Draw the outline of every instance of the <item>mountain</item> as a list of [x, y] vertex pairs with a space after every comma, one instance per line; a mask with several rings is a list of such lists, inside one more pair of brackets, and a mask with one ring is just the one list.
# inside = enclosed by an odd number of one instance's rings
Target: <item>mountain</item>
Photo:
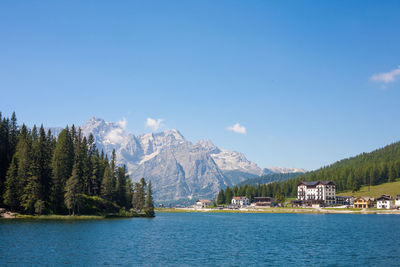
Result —
[[125, 130], [127, 121], [107, 122], [100, 118], [92, 117], [81, 127], [83, 135], [93, 134], [97, 147], [109, 155], [115, 148], [118, 163], [126, 165], [133, 180], [136, 181], [143, 177], [152, 181], [155, 200], [177, 200], [186, 198], [213, 197], [219, 189], [234, 185], [246, 179], [277, 172], [281, 173], [297, 171], [293, 168], [261, 168], [249, 160], [240, 152], [230, 151], [217, 147], [209, 140], [202, 140], [194, 144], [186, 140], [178, 130], [172, 129], [157, 133], [148, 133], [136, 136], [132, 134], [127, 134]]
[[268, 167], [267, 171], [268, 170], [274, 173], [286, 174], [287, 173], [305, 173], [306, 171], [305, 169], [290, 167], [291, 168], [279, 167]]

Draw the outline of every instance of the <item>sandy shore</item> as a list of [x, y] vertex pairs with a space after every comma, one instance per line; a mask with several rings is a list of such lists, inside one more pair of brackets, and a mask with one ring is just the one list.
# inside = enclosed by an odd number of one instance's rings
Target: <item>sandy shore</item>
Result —
[[16, 218], [17, 214], [18, 213], [9, 212], [11, 211], [6, 211], [6, 210], [2, 208], [1, 210], [0, 208], [0, 218], [9, 219]]

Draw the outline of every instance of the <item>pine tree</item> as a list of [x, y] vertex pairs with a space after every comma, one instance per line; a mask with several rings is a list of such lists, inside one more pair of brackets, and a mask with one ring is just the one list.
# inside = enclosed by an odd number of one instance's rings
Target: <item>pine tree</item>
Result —
[[99, 195], [100, 195], [101, 188], [102, 178], [104, 174], [101, 161], [98, 155], [95, 156], [91, 158], [92, 164], [91, 184], [91, 189], [92, 195], [98, 196]]
[[222, 188], [219, 192], [217, 199], [217, 203], [218, 205], [225, 204], [225, 198], [224, 191]]
[[133, 186], [131, 180], [128, 178], [126, 182], [126, 188], [125, 194], [126, 204], [126, 208], [128, 209], [132, 208], [133, 196]]
[[37, 175], [32, 175], [28, 177], [28, 180], [26, 185], [24, 188], [24, 192], [22, 196], [22, 205], [25, 211], [26, 212], [31, 214], [34, 213], [34, 206], [37, 200], [40, 200], [39, 196], [40, 194], [40, 181]]
[[153, 217], [155, 216], [153, 200], [152, 194], [152, 190], [151, 181], [149, 181], [147, 188], [146, 200], [145, 205], [145, 213], [147, 217]]
[[37, 139], [33, 141], [32, 148], [32, 176], [36, 179], [38, 191], [37, 200], [41, 200], [45, 202], [47, 207], [49, 201], [51, 181], [51, 166], [50, 168], [51, 161], [51, 157], [52, 151], [50, 151], [50, 146], [47, 137], [42, 124], [39, 131], [39, 135]]
[[101, 186], [101, 196], [105, 199], [112, 201], [113, 200], [114, 192], [114, 179], [113, 174], [111, 170], [109, 165], [107, 163], [104, 173], [104, 175]]
[[254, 194], [253, 195], [253, 190], [254, 188], [252, 186], [250, 187], [251, 186], [247, 187], [245, 195], [250, 201], [251, 202], [252, 202]]
[[17, 119], [15, 113], [16, 112], [13, 112], [10, 120], [9, 131], [9, 148], [8, 157], [10, 162], [15, 152], [17, 143], [18, 133]]
[[81, 128], [79, 128], [77, 133], [75, 134], [75, 138], [73, 139], [74, 147], [74, 163], [76, 166], [76, 171], [81, 183], [83, 184], [84, 169], [85, 153], [85, 149], [83, 144]]
[[90, 195], [91, 193], [91, 176], [92, 168], [90, 158], [89, 148], [86, 137], [83, 137], [81, 144], [81, 151], [82, 155], [81, 156], [83, 162], [82, 167], [82, 179], [83, 189], [85, 194]]
[[6, 181], [5, 186], [6, 184], [6, 188], [4, 196], [4, 204], [8, 206], [12, 211], [16, 211], [19, 209], [20, 205], [20, 182], [18, 178], [18, 163], [17, 157], [14, 156], [9, 169], [7, 173]]
[[117, 170], [116, 185], [116, 200], [118, 205], [122, 207], [126, 207], [127, 205], [127, 201], [125, 191], [126, 193], [126, 182], [129, 177], [127, 174], [127, 170], [125, 164], [123, 167], [119, 167]]
[[18, 140], [16, 151], [16, 155], [18, 158], [18, 175], [22, 190], [21, 191], [21, 204], [25, 212], [32, 213], [34, 212], [34, 205], [37, 199], [39, 194], [39, 185], [37, 177], [32, 175], [32, 167], [33, 163], [32, 156], [32, 135], [28, 131], [26, 126], [22, 125]]
[[145, 182], [143, 177], [139, 183], [135, 183], [133, 195], [133, 207], [136, 211], [140, 212], [143, 210], [145, 202]]
[[2, 206], [2, 199], [4, 191], [5, 183], [6, 176], [8, 167], [8, 163], [9, 157], [8, 159], [9, 141], [8, 137], [9, 135], [9, 126], [8, 122], [4, 119], [2, 119], [2, 115], [0, 112], [0, 206]]
[[68, 127], [59, 134], [57, 142], [54, 151], [52, 159], [52, 178], [51, 199], [52, 207], [54, 212], [57, 213], [64, 209], [64, 189], [67, 179], [71, 176], [74, 160], [74, 156], [72, 139]]
[[78, 175], [76, 165], [74, 165], [71, 177], [66, 181], [65, 191], [64, 198], [65, 204], [70, 214], [75, 215], [75, 211], [79, 213], [79, 209], [81, 202], [81, 186], [79, 183], [80, 179]]
[[86, 194], [90, 195], [94, 195], [94, 187], [96, 187], [95, 180], [93, 180], [93, 169], [98, 166], [95, 166], [94, 160], [96, 156], [96, 152], [97, 152], [94, 138], [92, 134], [90, 134], [87, 141], [87, 150], [86, 148], [87, 153], [85, 169], [85, 178], [87, 182], [86, 183]]
[[231, 190], [228, 186], [225, 191], [225, 204], [231, 204], [232, 198], [233, 197], [232, 188]]

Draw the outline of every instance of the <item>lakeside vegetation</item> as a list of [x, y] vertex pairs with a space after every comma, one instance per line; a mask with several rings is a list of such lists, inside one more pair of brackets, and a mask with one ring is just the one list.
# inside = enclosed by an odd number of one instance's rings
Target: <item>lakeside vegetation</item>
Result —
[[101, 217], [113, 216], [118, 217], [154, 217], [154, 209], [151, 182], [147, 184], [144, 178], [133, 185], [127, 171], [126, 166], [117, 166], [115, 151], [111, 154], [111, 159], [101, 151], [97, 149], [92, 134], [87, 138], [83, 136], [80, 128], [76, 129], [74, 125], [64, 128], [56, 139], [48, 129], [47, 133], [42, 125], [38, 129], [35, 124], [31, 130], [25, 125], [18, 127], [15, 113], [9, 118], [3, 118], [0, 112], [0, 207], [23, 215], [53, 215], [97, 215]]

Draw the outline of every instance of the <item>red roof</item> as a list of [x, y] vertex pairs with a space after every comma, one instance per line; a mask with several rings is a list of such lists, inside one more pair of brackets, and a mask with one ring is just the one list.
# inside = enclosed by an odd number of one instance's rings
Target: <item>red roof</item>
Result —
[[233, 197], [233, 199], [237, 200], [241, 200], [245, 198], [247, 198], [243, 196], [241, 197]]

